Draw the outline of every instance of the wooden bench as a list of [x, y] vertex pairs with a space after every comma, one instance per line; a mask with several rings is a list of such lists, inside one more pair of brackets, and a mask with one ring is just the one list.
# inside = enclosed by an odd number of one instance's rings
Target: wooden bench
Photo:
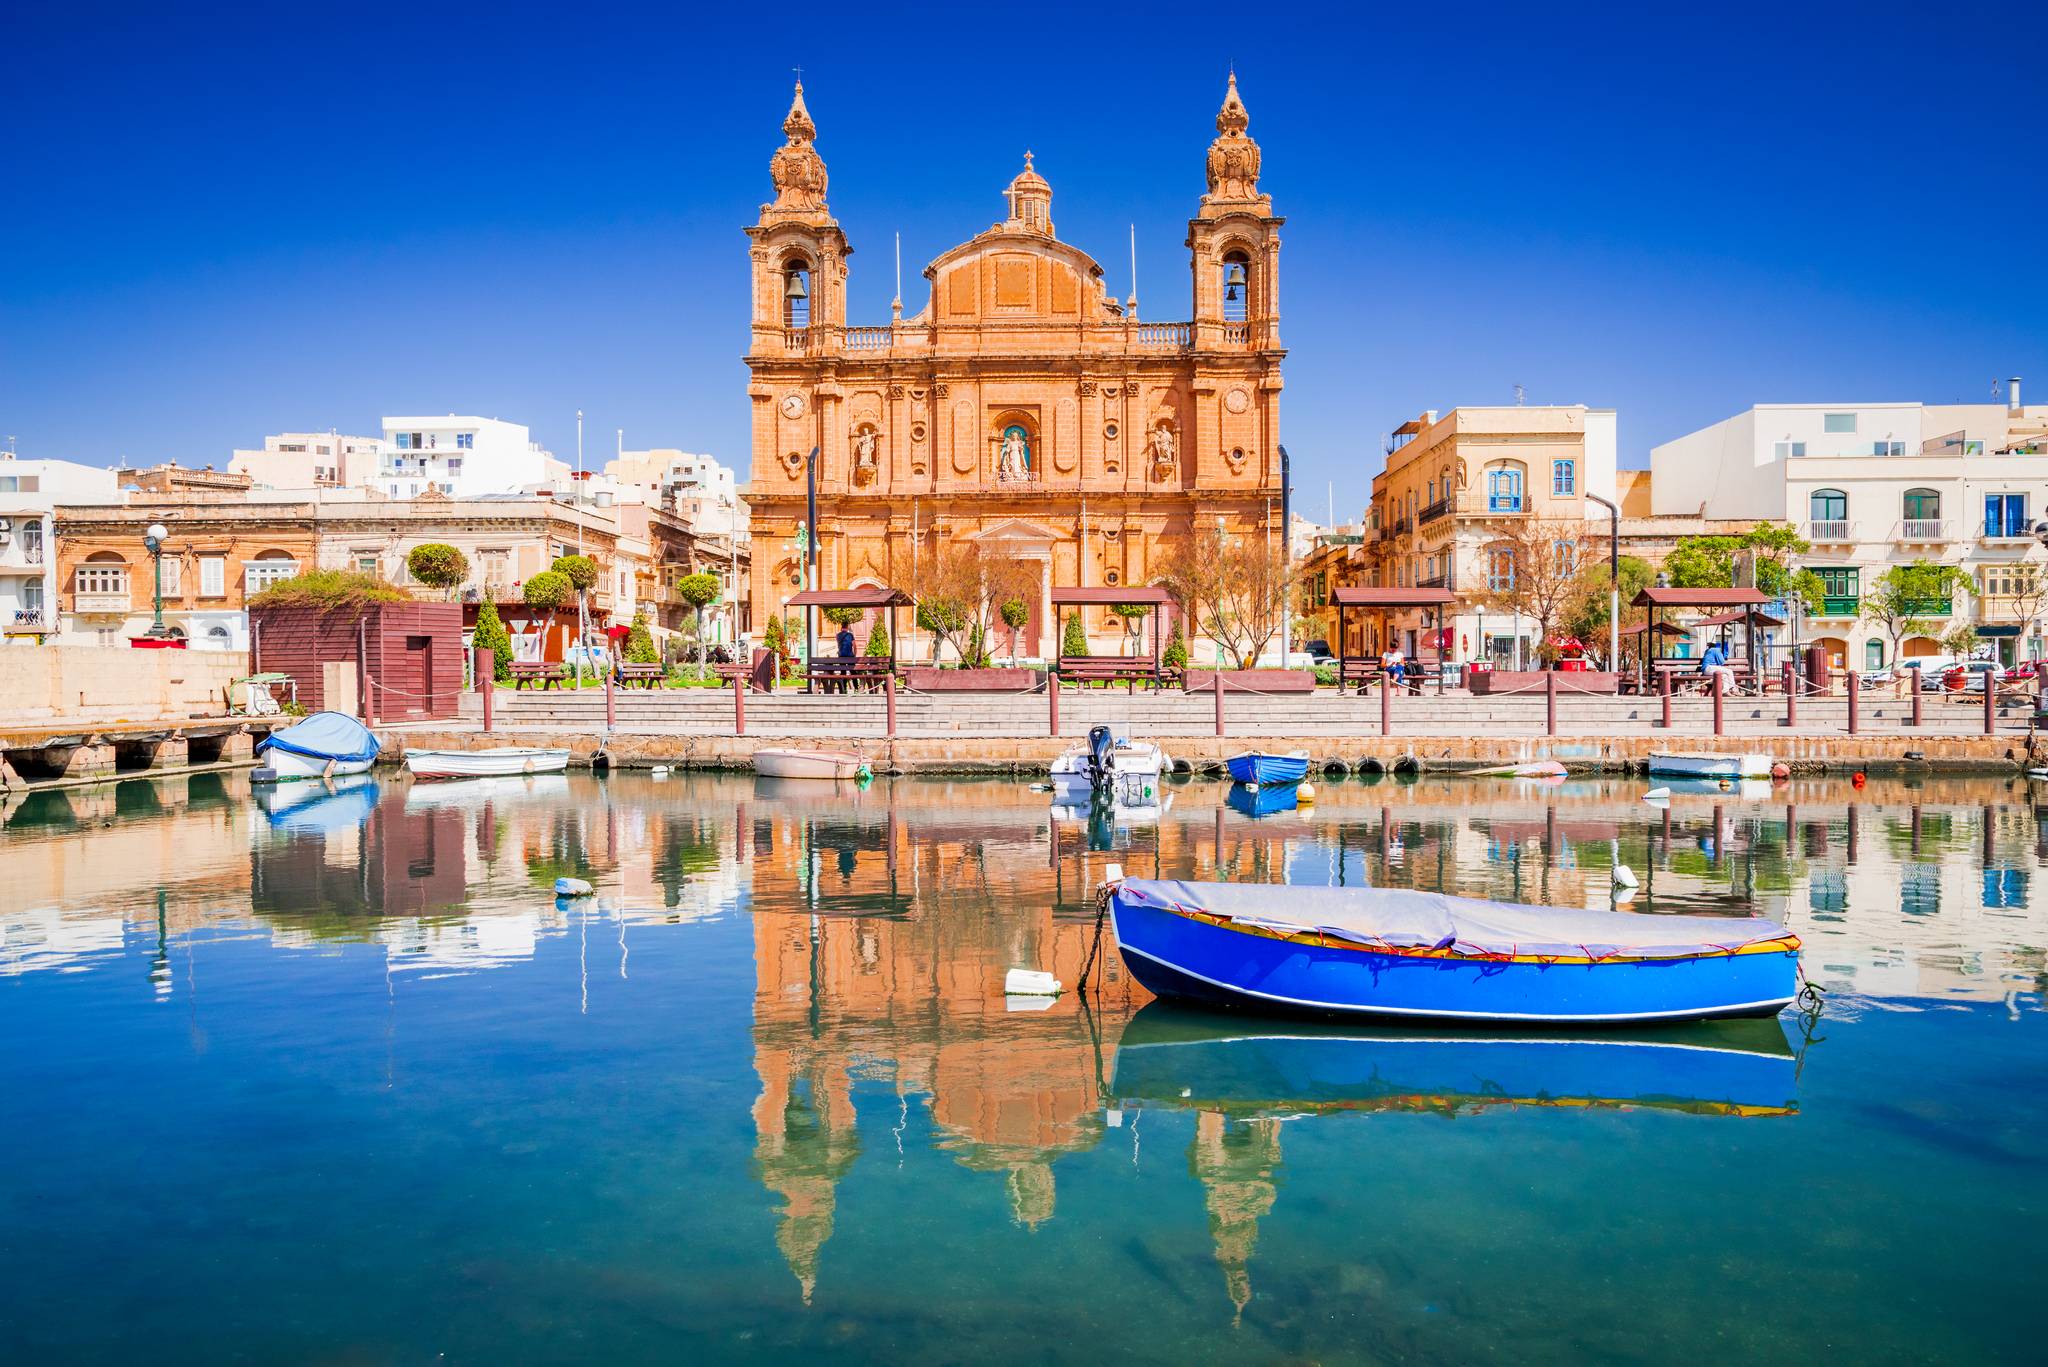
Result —
[[1343, 657], [1336, 662], [1338, 688], [1340, 693], [1344, 692], [1348, 685], [1355, 683], [1363, 690], [1379, 680], [1383, 672], [1382, 662], [1377, 658], [1357, 657]]
[[619, 682], [622, 687], [631, 687], [637, 684], [644, 689], [653, 689], [660, 685], [666, 674], [665, 666], [657, 662], [636, 663], [627, 661], [619, 666]]
[[525, 688], [530, 682], [544, 690], [555, 687], [568, 679], [568, 666], [560, 662], [513, 662], [510, 667], [514, 691]]
[[822, 685], [825, 692], [848, 692], [857, 687], [867, 692], [880, 688], [883, 679], [893, 673], [894, 661], [887, 657], [873, 657], [857, 656], [848, 658], [834, 657], [820, 657], [812, 660], [807, 671], [807, 679], [815, 685]]
[[[1653, 694], [1662, 693], [1662, 677], [1670, 675], [1672, 692], [1693, 691], [1709, 692], [1707, 677], [1701, 670], [1698, 658], [1667, 657], [1650, 661], [1648, 691]], [[1752, 683], [1754, 675], [1747, 660], [1728, 661], [1733, 671], [1729, 686], [1731, 693]]]
[[1109, 683], [1124, 682], [1128, 691], [1134, 692], [1137, 682], [1145, 682], [1157, 689], [1160, 682], [1160, 669], [1156, 662], [1149, 659], [1135, 659], [1127, 657], [1063, 657], [1058, 657], [1056, 674], [1061, 684], [1072, 683], [1079, 686], [1097, 682]]

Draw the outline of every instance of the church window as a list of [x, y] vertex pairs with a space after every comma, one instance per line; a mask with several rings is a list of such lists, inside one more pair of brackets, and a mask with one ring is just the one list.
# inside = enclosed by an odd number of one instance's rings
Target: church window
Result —
[[1114, 587], [1119, 585], [1121, 581], [1120, 574], [1118, 570], [1112, 568], [1105, 571], [1105, 582], [1107, 586]]

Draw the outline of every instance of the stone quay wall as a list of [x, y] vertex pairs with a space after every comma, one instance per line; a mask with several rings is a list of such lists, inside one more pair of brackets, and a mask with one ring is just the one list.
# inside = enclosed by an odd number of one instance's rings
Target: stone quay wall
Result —
[[169, 721], [224, 714], [227, 685], [249, 673], [248, 652], [181, 649], [150, 650], [99, 646], [23, 645], [0, 648], [0, 728], [49, 724], [62, 726]]

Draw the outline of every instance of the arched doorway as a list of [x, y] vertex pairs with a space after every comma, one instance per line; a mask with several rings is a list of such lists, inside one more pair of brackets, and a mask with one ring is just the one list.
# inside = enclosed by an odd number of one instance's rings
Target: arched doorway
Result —
[[1845, 638], [1830, 636], [1822, 636], [1809, 643], [1824, 650], [1830, 671], [1840, 672], [1847, 668], [1849, 644]]
[[1939, 642], [1928, 636], [1913, 636], [1905, 639], [1900, 650], [1900, 659], [1914, 659], [1932, 657], [1942, 653]]

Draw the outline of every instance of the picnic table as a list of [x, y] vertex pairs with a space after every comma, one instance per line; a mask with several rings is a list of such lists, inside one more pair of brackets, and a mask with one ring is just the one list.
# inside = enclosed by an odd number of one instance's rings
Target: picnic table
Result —
[[509, 666], [515, 691], [521, 690], [531, 683], [545, 691], [566, 682], [568, 675], [568, 666], [560, 662], [515, 661]]
[[807, 672], [807, 678], [828, 692], [873, 691], [881, 686], [882, 681], [894, 673], [893, 661], [887, 657], [822, 657], [811, 660]]
[[1128, 691], [1134, 692], [1137, 682], [1147, 682], [1157, 689], [1161, 680], [1160, 666], [1149, 658], [1070, 656], [1058, 657], [1055, 673], [1061, 684], [1071, 682], [1079, 686], [1094, 682], [1125, 683]]

